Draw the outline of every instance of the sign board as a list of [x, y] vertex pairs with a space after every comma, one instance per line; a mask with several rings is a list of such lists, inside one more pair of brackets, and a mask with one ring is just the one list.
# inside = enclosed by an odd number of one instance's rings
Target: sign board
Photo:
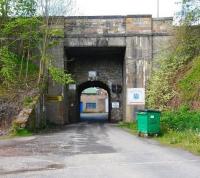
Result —
[[88, 77], [91, 78], [96, 78], [97, 76], [97, 72], [95, 71], [89, 71], [88, 73]]
[[76, 84], [69, 84], [69, 88], [68, 86], [69, 90], [76, 90]]
[[51, 102], [59, 102], [63, 101], [63, 96], [47, 96], [47, 100]]
[[88, 74], [88, 80], [93, 80], [91, 81], [97, 80], [97, 72], [95, 71], [89, 71]]
[[127, 104], [130, 105], [144, 105], [145, 103], [145, 89], [143, 88], [128, 88], [127, 91]]
[[112, 102], [112, 108], [119, 108], [119, 102]]

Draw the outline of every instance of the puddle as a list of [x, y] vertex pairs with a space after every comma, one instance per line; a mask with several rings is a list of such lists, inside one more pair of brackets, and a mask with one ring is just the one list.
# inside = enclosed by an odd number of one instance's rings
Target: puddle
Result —
[[42, 171], [51, 170], [63, 169], [65, 166], [64, 164], [50, 164], [43, 168], [34, 168], [30, 169], [32, 168], [26, 169], [22, 169], [11, 171], [5, 171], [5, 170], [0, 172], [0, 176], [1, 175], [16, 174], [30, 172]]

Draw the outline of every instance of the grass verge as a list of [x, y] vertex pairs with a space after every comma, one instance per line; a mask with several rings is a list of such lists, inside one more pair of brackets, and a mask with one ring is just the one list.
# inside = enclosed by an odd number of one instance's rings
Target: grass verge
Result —
[[126, 129], [130, 132], [134, 134], [137, 134], [137, 126], [136, 122], [129, 122], [131, 123], [123, 122], [119, 122], [118, 125], [118, 127], [125, 129]]
[[175, 147], [181, 148], [189, 151], [197, 155], [200, 155], [200, 134], [197, 132], [191, 130], [179, 131], [175, 131], [171, 130], [163, 134], [157, 138], [154, 138], [157, 140], [161, 143], [167, 145], [169, 145]]
[[33, 135], [32, 132], [31, 132], [26, 129], [20, 129], [18, 130], [14, 133], [10, 133], [9, 135], [1, 136], [0, 135], [0, 140], [5, 140], [14, 138], [19, 137], [28, 137]]
[[[192, 130], [176, 131], [171, 130], [165, 131], [167, 130], [162, 130], [162, 134], [157, 137], [151, 137], [154, 139], [158, 141], [162, 144], [170, 146], [184, 149], [193, 153], [193, 154], [200, 155], [200, 133]], [[137, 133], [137, 123], [135, 122], [128, 123], [120, 122], [118, 125], [119, 127], [127, 130], [131, 133], [136, 135]], [[162, 128], [162, 125], [161, 126]]]

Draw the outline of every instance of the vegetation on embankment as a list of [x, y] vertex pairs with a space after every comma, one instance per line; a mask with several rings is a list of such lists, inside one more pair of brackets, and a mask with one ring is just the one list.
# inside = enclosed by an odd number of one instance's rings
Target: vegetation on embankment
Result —
[[200, 26], [199, 22], [200, 16], [200, 8], [199, 3], [195, 0], [183, 0], [182, 4], [185, 9], [183, 9], [184, 15], [182, 16], [179, 24], [176, 28], [175, 35], [171, 43], [172, 44], [170, 49], [157, 57], [154, 65], [158, 67], [154, 69], [147, 85], [147, 92], [146, 104], [148, 108], [162, 110], [161, 124], [162, 128], [162, 134], [158, 139], [160, 142], [184, 148], [196, 154], [200, 154]]
[[192, 109], [200, 109], [200, 72], [200, 26], [190, 26], [184, 25], [177, 28], [175, 38], [172, 40], [172, 44], [170, 49], [164, 53], [160, 54], [155, 61], [157, 68], [154, 69], [147, 85], [147, 92], [146, 104], [148, 108], [158, 109], [163, 111], [164, 110], [178, 109], [182, 105], [187, 105]]
[[[67, 9], [63, 2], [63, 7], [59, 9], [59, 13], [57, 9], [59, 1], [41, 0], [42, 1], [32, 0], [1, 0], [0, 3], [0, 136], [6, 134], [13, 120], [18, 113], [31, 102], [32, 98], [38, 96], [46, 90], [47, 86], [47, 80], [50, 78], [60, 84], [67, 84], [73, 82], [71, 75], [62, 69], [54, 66], [54, 60], [53, 55], [49, 54], [50, 49], [59, 44], [59, 37], [63, 37], [64, 34], [62, 29], [56, 29], [58, 21], [58, 19], [54, 19], [50, 16], [50, 12], [55, 14], [57, 13], [61, 14], [62, 9], [66, 11]], [[41, 14], [37, 13], [41, 12]]]
[[200, 156], [200, 112], [198, 111], [191, 111], [187, 106], [183, 106], [178, 109], [179, 110], [171, 111], [166, 111], [162, 113], [161, 122], [162, 135], [157, 139], [162, 143], [179, 147], [183, 148], [192, 152], [192, 153], [199, 154]]

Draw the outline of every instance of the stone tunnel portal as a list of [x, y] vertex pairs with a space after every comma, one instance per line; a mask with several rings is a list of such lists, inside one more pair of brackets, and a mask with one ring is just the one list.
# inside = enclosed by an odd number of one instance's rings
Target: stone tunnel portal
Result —
[[[52, 22], [53, 28], [61, 30], [65, 36], [56, 38], [60, 42], [50, 50], [50, 53], [55, 60], [53, 62], [56, 67], [67, 70], [72, 74], [76, 82], [74, 85], [65, 86], [55, 83], [49, 76], [47, 98], [54, 98], [47, 101], [46, 106], [48, 122], [56, 124], [65, 124], [79, 121], [79, 112], [77, 109], [79, 104], [78, 89], [83, 83], [99, 81], [107, 85], [110, 91], [110, 103], [111, 107], [110, 116], [110, 120], [117, 121], [122, 119], [127, 122], [134, 120], [138, 109], [144, 109], [145, 105], [145, 89], [152, 70], [154, 60], [159, 56], [161, 51], [169, 49], [170, 45], [170, 41], [173, 35], [173, 18], [169, 17], [159, 18], [152, 18], [152, 15], [142, 15], [114, 16], [101, 16], [59, 17], [55, 20], [56, 23]], [[139, 100], [135, 97], [135, 92], [140, 94]]]
[[67, 70], [71, 73], [73, 77], [76, 82], [76, 90], [68, 90], [68, 99], [69, 104], [68, 105], [68, 117], [70, 122], [76, 122], [80, 121], [80, 96], [82, 91], [87, 88], [92, 87], [99, 87], [104, 89], [108, 92], [109, 98], [109, 121], [117, 121], [122, 120], [123, 106], [123, 67], [125, 51], [125, 48], [121, 47], [73, 47], [65, 49], [67, 58], [65, 66]]

